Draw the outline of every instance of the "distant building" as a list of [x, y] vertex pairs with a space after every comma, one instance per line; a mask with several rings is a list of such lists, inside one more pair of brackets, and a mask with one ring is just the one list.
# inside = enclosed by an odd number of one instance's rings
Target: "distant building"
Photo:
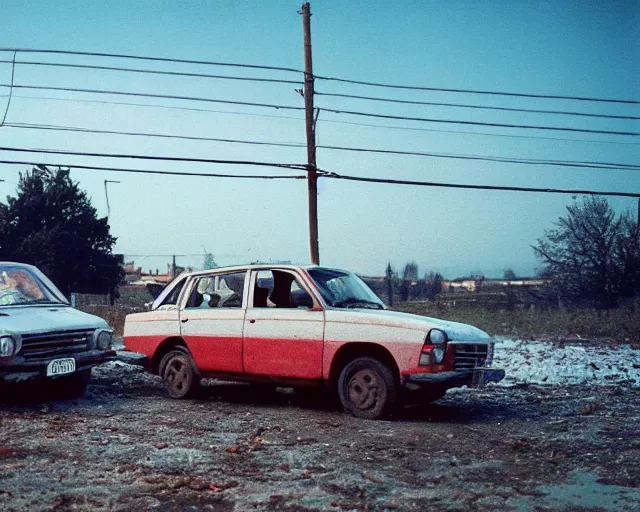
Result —
[[484, 278], [480, 279], [466, 279], [442, 280], [442, 291], [451, 293], [476, 292], [481, 288], [485, 290], [492, 288], [499, 288], [513, 286], [523, 288], [538, 288], [550, 282], [548, 279], [532, 278], [520, 278], [511, 280], [501, 279], [489, 279]]

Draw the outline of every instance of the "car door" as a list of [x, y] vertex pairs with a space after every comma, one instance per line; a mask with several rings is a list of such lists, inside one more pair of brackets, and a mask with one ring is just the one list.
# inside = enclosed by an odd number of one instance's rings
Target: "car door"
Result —
[[251, 273], [250, 299], [245, 317], [243, 357], [245, 372], [250, 374], [299, 379], [321, 379], [324, 336], [324, 311], [310, 293], [302, 277], [289, 270], [272, 269], [274, 270], [255, 271]]
[[189, 296], [180, 314], [181, 334], [187, 345], [199, 370], [205, 372], [243, 373], [242, 353], [244, 316], [246, 308], [246, 270], [197, 276], [191, 284]]
[[177, 279], [168, 285], [165, 289], [155, 300], [151, 311], [141, 314], [130, 315], [125, 323], [125, 344], [128, 351], [143, 353], [151, 358], [158, 346], [167, 338], [180, 336], [179, 305], [187, 280], [185, 276]]

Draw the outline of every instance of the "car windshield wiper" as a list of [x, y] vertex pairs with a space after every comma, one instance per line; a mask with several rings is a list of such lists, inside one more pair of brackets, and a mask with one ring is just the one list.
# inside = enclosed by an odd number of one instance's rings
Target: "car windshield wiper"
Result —
[[66, 303], [58, 300], [42, 299], [37, 299], [33, 300], [20, 303], [22, 305], [36, 304], [51, 305], [55, 304], [56, 305], [69, 305]]
[[339, 301], [333, 303], [331, 306], [341, 308], [341, 307], [348, 308], [352, 308], [363, 307], [373, 309], [383, 309], [383, 306], [377, 302], [364, 299], [360, 299], [355, 297], [352, 297]]

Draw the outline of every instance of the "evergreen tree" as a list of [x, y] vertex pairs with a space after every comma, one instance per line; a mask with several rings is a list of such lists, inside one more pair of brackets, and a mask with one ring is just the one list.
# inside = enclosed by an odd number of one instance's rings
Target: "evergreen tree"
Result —
[[111, 236], [107, 218], [99, 218], [87, 195], [69, 176], [69, 170], [51, 169], [44, 166], [38, 166], [20, 175], [16, 197], [7, 197], [7, 204], [0, 203], [0, 260], [23, 262], [37, 266], [68, 296], [72, 292], [117, 295], [117, 289], [124, 275], [121, 258], [111, 253], [117, 238]]

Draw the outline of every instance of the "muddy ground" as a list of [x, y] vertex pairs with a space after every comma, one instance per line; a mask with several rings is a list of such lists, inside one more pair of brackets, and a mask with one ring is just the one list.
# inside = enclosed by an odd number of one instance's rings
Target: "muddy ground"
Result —
[[92, 382], [84, 399], [60, 401], [40, 396], [20, 397], [4, 395], [0, 408], [0, 510], [205, 510], [228, 511], [261, 510], [305, 511], [316, 510], [516, 510], [527, 511], [566, 510], [636, 510], [640, 499], [640, 388], [631, 385], [599, 386], [543, 386], [523, 385], [451, 392], [438, 403], [404, 410], [394, 421], [362, 421], [340, 413], [331, 400], [286, 388], [257, 390], [249, 385], [209, 382], [198, 399], [178, 401], [167, 397], [158, 379], [133, 366], [113, 362], [94, 370]]

